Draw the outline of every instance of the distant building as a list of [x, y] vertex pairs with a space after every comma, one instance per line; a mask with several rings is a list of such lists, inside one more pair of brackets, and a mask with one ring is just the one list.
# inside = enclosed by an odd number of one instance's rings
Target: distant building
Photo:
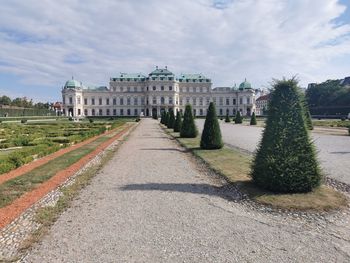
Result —
[[157, 68], [146, 76], [141, 73], [120, 73], [118, 76], [110, 78], [109, 87], [91, 87], [85, 86], [80, 82], [73, 79], [66, 82], [62, 90], [63, 104], [63, 111], [66, 116], [152, 116], [152, 113], [157, 113], [159, 117], [161, 112], [170, 109], [184, 111], [185, 104], [191, 104], [195, 115], [198, 116], [205, 116], [210, 102], [214, 102], [217, 110], [217, 114], [221, 116], [228, 114], [234, 116], [238, 110], [243, 115], [251, 115], [255, 110], [255, 92], [250, 83], [246, 80], [240, 84], [238, 88], [234, 87], [217, 87], [212, 89], [212, 84], [211, 79], [201, 74], [182, 74], [177, 77], [166, 68]]
[[267, 95], [260, 96], [260, 97], [256, 99], [256, 115], [260, 116], [268, 114], [266, 112], [268, 107], [268, 103], [270, 98], [270, 94], [265, 94]]
[[62, 115], [63, 111], [63, 104], [60, 102], [56, 102], [52, 104], [52, 110], [54, 110], [57, 116], [58, 115]]

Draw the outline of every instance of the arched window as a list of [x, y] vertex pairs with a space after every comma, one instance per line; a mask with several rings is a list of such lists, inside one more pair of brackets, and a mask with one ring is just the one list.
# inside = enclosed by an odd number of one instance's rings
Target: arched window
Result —
[[163, 97], [161, 97], [161, 104], [165, 104], [165, 98]]

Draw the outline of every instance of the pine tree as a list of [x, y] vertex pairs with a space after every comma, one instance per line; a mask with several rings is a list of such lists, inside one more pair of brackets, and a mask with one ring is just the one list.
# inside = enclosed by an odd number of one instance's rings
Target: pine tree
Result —
[[167, 126], [169, 129], [174, 127], [175, 119], [175, 117], [173, 109], [169, 109], [169, 120], [167, 124]]
[[241, 124], [243, 121], [243, 119], [239, 110], [238, 112], [237, 110], [235, 118], [235, 123], [237, 124]]
[[205, 122], [203, 131], [202, 133], [200, 145], [202, 149], [219, 149], [223, 147], [223, 143], [219, 124], [216, 113], [215, 107], [213, 102], [211, 102], [208, 109]]
[[295, 79], [287, 80], [284, 79], [279, 81], [275, 81], [274, 88], [269, 102], [266, 126], [258, 149], [254, 158], [251, 175], [255, 183], [264, 188], [277, 192], [289, 192], [293, 193], [300, 192], [307, 192], [320, 185], [322, 178], [321, 172], [316, 158], [316, 154], [314, 146], [309, 136], [305, 120], [304, 106], [298, 92], [297, 82]]
[[163, 124], [164, 124], [164, 113], [166, 112], [162, 111], [161, 114], [161, 118], [160, 123]]
[[182, 116], [181, 112], [177, 111], [176, 117], [174, 125], [174, 132], [180, 132], [182, 124], [182, 118], [181, 114]]
[[225, 122], [228, 123], [230, 123], [231, 122], [228, 111], [226, 114]]
[[255, 112], [253, 112], [251, 117], [250, 124], [251, 125], [257, 125], [257, 122]]
[[187, 138], [195, 138], [198, 134], [198, 133], [194, 120], [192, 113], [192, 109], [191, 105], [187, 104], [185, 108], [184, 118], [180, 132], [180, 137]]
[[169, 112], [165, 112], [164, 121], [164, 125], [167, 126], [169, 121]]

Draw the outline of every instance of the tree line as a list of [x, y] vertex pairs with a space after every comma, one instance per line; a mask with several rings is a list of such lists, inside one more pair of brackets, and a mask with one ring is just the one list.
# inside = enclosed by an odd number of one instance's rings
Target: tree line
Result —
[[47, 102], [48, 103], [37, 102], [39, 103], [33, 103], [33, 99], [29, 100], [26, 98], [22, 98], [18, 97], [12, 100], [11, 98], [5, 95], [4, 95], [0, 97], [0, 105], [11, 106], [21, 107], [26, 108], [48, 109], [50, 109], [51, 104]]

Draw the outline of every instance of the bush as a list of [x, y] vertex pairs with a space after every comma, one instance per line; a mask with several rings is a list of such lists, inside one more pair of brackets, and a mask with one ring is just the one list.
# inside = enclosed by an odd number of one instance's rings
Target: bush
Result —
[[322, 178], [321, 172], [316, 157], [315, 149], [309, 137], [304, 114], [304, 107], [298, 93], [297, 81], [295, 79], [276, 81], [274, 87], [269, 104], [269, 109], [264, 132], [258, 149], [254, 158], [251, 175], [255, 183], [262, 187], [275, 192], [285, 192], [289, 193], [308, 192], [320, 185]]
[[228, 112], [226, 114], [225, 121], [226, 123], [230, 123], [231, 122]]
[[237, 111], [235, 118], [235, 123], [237, 124], [241, 124], [243, 121], [243, 119], [241, 115], [240, 111]]
[[93, 123], [95, 121], [91, 118], [89, 118], [89, 123]]
[[169, 112], [166, 112], [164, 118], [164, 123], [163, 123], [166, 127], [168, 125], [169, 119]]
[[251, 125], [257, 125], [257, 122], [255, 112], [253, 112], [251, 117], [250, 124]]
[[135, 120], [135, 122], [139, 122], [141, 120], [140, 117], [137, 117]]
[[164, 124], [165, 112], [166, 111], [162, 111], [161, 113], [161, 117], [160, 122], [162, 124]]
[[216, 113], [215, 106], [213, 102], [211, 102], [208, 109], [204, 126], [201, 138], [200, 145], [202, 149], [219, 149], [223, 147], [223, 143], [219, 124]]
[[21, 122], [22, 124], [27, 123], [27, 119], [21, 119]]
[[175, 118], [174, 112], [173, 109], [169, 109], [169, 120], [167, 124], [167, 128], [174, 128]]
[[198, 133], [194, 120], [192, 113], [192, 109], [191, 105], [187, 104], [185, 108], [184, 118], [180, 132], [180, 137], [185, 138], [195, 138], [198, 134]]
[[25, 161], [23, 155], [18, 152], [16, 152], [9, 154], [8, 157], [9, 162], [12, 163], [15, 167], [16, 168], [17, 168], [23, 165], [24, 163], [25, 165]]
[[11, 162], [7, 160], [2, 160], [0, 166], [0, 174], [6, 173], [16, 168], [16, 166]]
[[180, 132], [182, 125], [182, 116], [181, 112], [177, 111], [176, 117], [174, 125], [174, 132]]

